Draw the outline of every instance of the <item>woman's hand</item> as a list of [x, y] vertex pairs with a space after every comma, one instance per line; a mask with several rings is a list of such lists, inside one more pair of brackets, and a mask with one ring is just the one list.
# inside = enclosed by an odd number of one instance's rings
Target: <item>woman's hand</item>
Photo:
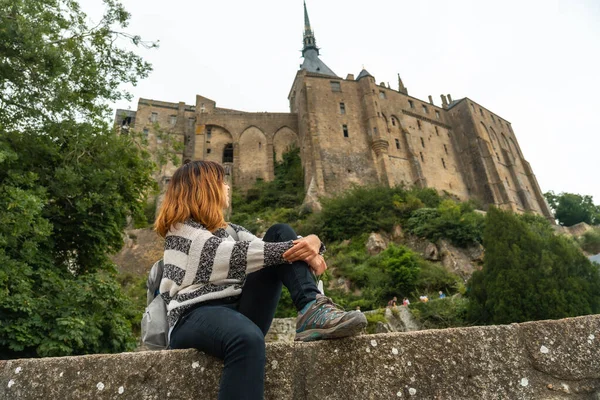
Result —
[[321, 243], [320, 239], [316, 235], [312, 234], [300, 239], [298, 239], [293, 241], [294, 245], [283, 254], [283, 258], [289, 262], [292, 262], [300, 260], [308, 262], [308, 258], [313, 258], [319, 254]]
[[305, 260], [309, 265], [312, 271], [318, 276], [323, 274], [327, 268], [326, 262], [322, 256], [317, 254], [317, 255], [306, 260]]

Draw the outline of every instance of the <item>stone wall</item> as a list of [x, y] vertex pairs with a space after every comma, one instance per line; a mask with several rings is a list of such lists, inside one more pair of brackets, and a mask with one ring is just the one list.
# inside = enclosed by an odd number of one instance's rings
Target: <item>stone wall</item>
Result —
[[[273, 343], [267, 345], [265, 399], [345, 399], [486, 399], [600, 399], [600, 315], [553, 321], [542, 321], [519, 324], [359, 336], [354, 338], [310, 343]], [[73, 357], [0, 361], [0, 400], [34, 399], [216, 399], [222, 366], [220, 361], [193, 350], [182, 350]]]

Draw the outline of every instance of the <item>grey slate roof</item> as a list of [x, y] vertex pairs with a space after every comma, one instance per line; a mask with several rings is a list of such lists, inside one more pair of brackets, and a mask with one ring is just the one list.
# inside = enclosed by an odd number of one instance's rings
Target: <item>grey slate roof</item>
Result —
[[301, 69], [311, 72], [316, 73], [338, 77], [324, 62], [319, 59], [317, 51], [314, 49], [307, 49], [304, 54], [304, 61], [302, 65], [301, 64]]
[[357, 81], [364, 77], [369, 76], [373, 77], [367, 70], [363, 68], [356, 79]]

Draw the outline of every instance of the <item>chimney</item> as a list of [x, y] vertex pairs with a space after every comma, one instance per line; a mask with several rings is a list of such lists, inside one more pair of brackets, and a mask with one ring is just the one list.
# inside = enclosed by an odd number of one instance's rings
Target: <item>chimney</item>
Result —
[[449, 103], [453, 103], [451, 102], [453, 101], [451, 95], [449, 94], [447, 94], [447, 96]]
[[432, 105], [434, 105], [434, 103], [431, 95], [428, 96], [429, 100], [429, 103]]
[[347, 74], [346, 80], [355, 80], [354, 74]]
[[448, 103], [445, 95], [441, 94], [443, 95], [440, 95], [442, 102], [442, 107], [445, 109], [449, 108], [448, 107]]

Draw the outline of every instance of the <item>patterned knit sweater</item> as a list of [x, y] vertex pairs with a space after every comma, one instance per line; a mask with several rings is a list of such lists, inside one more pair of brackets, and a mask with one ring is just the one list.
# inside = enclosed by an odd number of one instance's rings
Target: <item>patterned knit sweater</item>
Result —
[[239, 225], [229, 224], [237, 233], [239, 241], [234, 240], [223, 228], [212, 233], [199, 223], [189, 220], [184, 223], [180, 223], [171, 228], [165, 238], [164, 267], [163, 277], [160, 284], [160, 292], [167, 305], [169, 326], [172, 330], [178, 319], [189, 308], [201, 302], [240, 295], [247, 275], [264, 267], [286, 263], [282, 256], [284, 252], [293, 246], [293, 241], [274, 243], [264, 242]]

